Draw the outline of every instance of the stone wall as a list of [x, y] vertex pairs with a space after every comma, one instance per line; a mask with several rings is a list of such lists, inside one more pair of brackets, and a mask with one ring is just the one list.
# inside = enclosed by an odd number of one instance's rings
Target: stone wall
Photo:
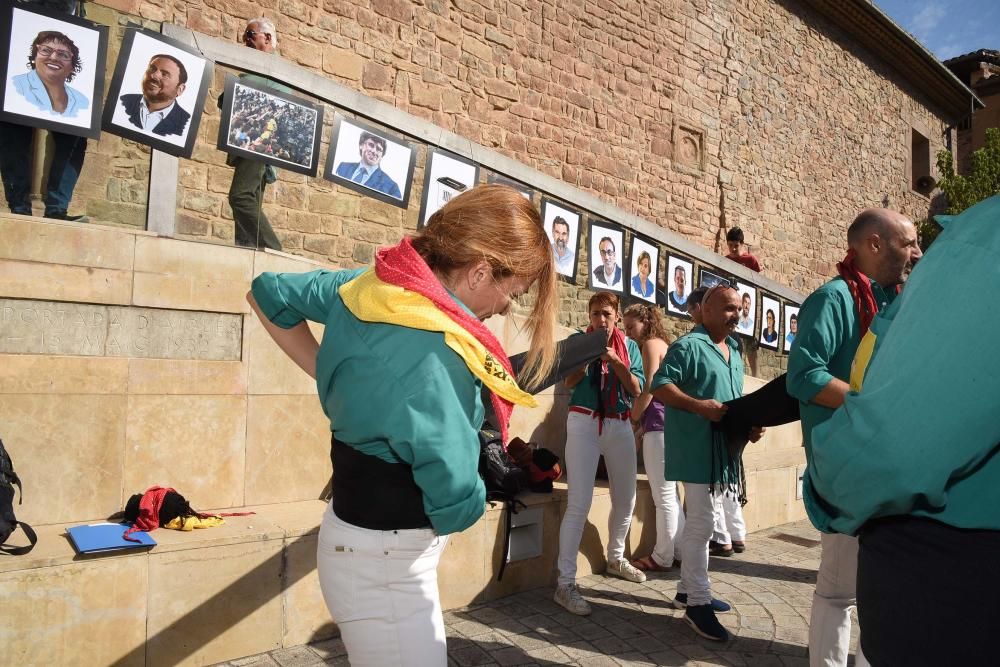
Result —
[[[124, 24], [168, 22], [234, 41], [248, 18], [261, 12], [276, 21], [282, 57], [510, 157], [716, 251], [724, 250], [724, 230], [741, 226], [767, 277], [806, 293], [831, 275], [844, 250], [844, 229], [859, 209], [887, 201], [916, 219], [926, 218], [929, 199], [911, 191], [908, 170], [911, 126], [930, 138], [932, 154], [943, 147], [944, 121], [911, 85], [818, 14], [787, 1], [664, 0], [599, 3], [570, 0], [431, 0], [420, 4], [403, 0], [286, 0], [250, 6], [225, 1], [204, 3], [106, 0], [92, 4], [90, 18], [114, 25], [111, 59]], [[422, 190], [425, 150], [420, 148], [409, 210], [400, 210], [324, 181], [286, 172], [267, 191], [265, 210], [289, 252], [347, 267], [368, 263], [376, 246], [393, 242], [415, 227]], [[178, 232], [184, 238], [231, 242], [233, 231], [226, 195], [232, 173], [215, 147], [219, 117], [215, 101], [222, 88], [223, 68], [217, 68], [193, 158], [181, 161]], [[91, 150], [76, 201], [101, 220], [141, 226], [149, 150], [106, 134]], [[567, 286], [562, 289], [561, 320], [569, 326], [582, 324], [589, 290]], [[769, 377], [782, 363], [767, 351], [761, 360], [749, 359], [755, 372]], [[325, 158], [332, 109], [328, 109], [322, 154]]]

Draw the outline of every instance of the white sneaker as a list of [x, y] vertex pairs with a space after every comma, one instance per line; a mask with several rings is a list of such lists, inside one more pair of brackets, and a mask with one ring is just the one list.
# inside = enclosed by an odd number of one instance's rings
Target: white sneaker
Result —
[[591, 608], [589, 604], [581, 595], [575, 583], [556, 586], [554, 597], [554, 601], [571, 613], [578, 615], [585, 616], [591, 614]]
[[617, 561], [609, 561], [607, 566], [606, 573], [635, 583], [642, 583], [646, 581], [646, 575], [641, 571], [636, 568], [626, 559], [622, 559]]

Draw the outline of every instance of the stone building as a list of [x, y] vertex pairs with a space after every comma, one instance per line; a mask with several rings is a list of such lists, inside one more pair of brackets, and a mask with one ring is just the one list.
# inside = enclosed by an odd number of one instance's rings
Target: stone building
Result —
[[1000, 127], [1000, 50], [980, 49], [979, 50], [950, 59], [943, 63], [951, 71], [980, 98], [985, 107], [971, 112], [959, 123], [956, 150], [957, 172], [966, 175], [971, 167], [971, 154], [984, 146], [986, 129]]
[[[445, 148], [569, 205], [648, 237], [704, 266], [718, 267], [794, 303], [829, 276], [844, 252], [844, 231], [858, 209], [887, 202], [919, 220], [930, 201], [913, 180], [974, 102], [971, 92], [867, 1], [591, 0], [268, 0], [256, 5], [225, 0], [102, 0], [87, 3], [89, 18], [113, 27], [108, 61], [113, 64], [126, 26], [140, 24], [195, 46], [218, 63], [192, 158], [179, 160], [107, 133], [91, 144], [72, 210], [90, 214], [91, 226], [0, 214], [0, 429], [29, 495], [17, 516], [37, 526], [41, 540], [30, 556], [0, 559], [0, 636], [11, 664], [206, 664], [329, 636], [334, 630], [319, 594], [314, 561], [322, 485], [330, 478], [329, 425], [317, 407], [314, 384], [277, 350], [250, 313], [243, 294], [258, 272], [367, 264], [376, 249], [416, 228], [428, 146]], [[232, 175], [217, 144], [223, 74], [238, 69], [274, 76], [346, 117], [357, 116], [409, 138], [418, 146], [411, 205], [403, 210], [323, 180], [282, 171], [264, 206], [291, 256], [232, 247], [233, 225], [226, 195]], [[527, 499], [541, 554], [509, 565], [503, 582], [493, 581], [501, 555], [501, 512], [495, 509], [450, 542], [441, 566], [443, 604], [449, 608], [553, 583], [556, 535], [566, 486]], [[176, 487], [199, 509], [249, 507], [258, 513], [194, 535], [160, 530], [157, 547], [147, 553], [81, 560], [64, 538], [65, 526], [101, 519], [152, 483]], [[796, 483], [805, 462], [797, 424], [770, 430], [744, 457], [750, 501], [745, 513], [751, 530], [804, 518]], [[538, 410], [515, 412], [511, 431], [560, 451], [565, 438], [566, 392], [557, 389], [542, 394]], [[281, 57], [266, 57], [236, 42], [247, 18], [262, 13], [275, 18]], [[741, 226], [765, 270], [760, 278], [721, 257], [725, 228]], [[784, 357], [748, 345], [748, 391], [780, 371]], [[653, 510], [642, 478], [630, 550], [650, 548]], [[582, 323], [588, 289], [563, 284], [560, 319], [567, 327]], [[590, 519], [598, 538], [610, 507], [606, 489], [596, 491]], [[598, 540], [589, 540], [578, 556], [582, 572], [603, 567]], [[675, 334], [689, 325], [671, 319]]]

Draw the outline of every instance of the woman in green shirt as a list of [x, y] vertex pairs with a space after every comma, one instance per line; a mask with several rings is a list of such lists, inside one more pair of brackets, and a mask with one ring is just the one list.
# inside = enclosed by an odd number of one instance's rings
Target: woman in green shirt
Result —
[[[320, 399], [333, 429], [333, 498], [321, 525], [317, 561], [323, 595], [340, 630], [352, 665], [446, 665], [444, 628], [435, 572], [448, 535], [473, 525], [484, 512], [485, 490], [478, 475], [479, 431], [486, 414], [481, 397], [484, 386], [490, 390], [499, 428], [505, 433], [512, 403], [533, 405], [533, 399], [516, 387], [505, 353], [480, 320], [509, 311], [511, 302], [537, 284], [535, 302], [528, 320], [533, 335], [523, 380], [531, 383], [553, 366], [556, 289], [552, 251], [536, 209], [516, 191], [505, 186], [483, 186], [458, 196], [433, 215], [420, 235], [378, 253], [375, 269], [297, 274], [261, 274], [247, 297], [268, 332], [291, 359], [316, 380]], [[304, 320], [325, 324], [322, 343], [317, 343]]]

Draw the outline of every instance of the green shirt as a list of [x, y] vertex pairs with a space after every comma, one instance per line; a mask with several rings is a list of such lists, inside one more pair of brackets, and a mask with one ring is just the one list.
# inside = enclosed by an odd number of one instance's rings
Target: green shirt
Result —
[[[592, 376], [595, 371], [596, 364], [590, 364], [584, 379], [573, 387], [570, 399], [569, 405], [582, 407], [592, 410], [596, 410], [598, 406], [598, 388], [592, 382]], [[629, 356], [630, 373], [638, 379], [640, 388], [645, 385], [645, 378], [640, 348], [632, 339], [626, 337], [626, 344]], [[619, 414], [625, 413], [631, 409], [633, 398], [619, 383], [617, 387], [617, 399], [615, 405], [614, 413]]]
[[[726, 341], [730, 348], [729, 363], [702, 325], [698, 325], [688, 334], [677, 339], [670, 345], [660, 368], [653, 379], [652, 390], [667, 384], [675, 384], [679, 390], [691, 397], [699, 400], [712, 399], [724, 402], [740, 397], [743, 391], [744, 367], [738, 344], [734, 338], [728, 336]], [[666, 405], [664, 414], [665, 480], [707, 484], [717, 481], [712, 479], [712, 423], [699, 415]]]
[[288, 329], [306, 319], [326, 325], [316, 362], [316, 380], [320, 400], [337, 439], [364, 453], [412, 466], [415, 482], [423, 492], [425, 512], [439, 534], [448, 534], [469, 528], [485, 511], [485, 490], [478, 473], [479, 443], [478, 435], [485, 413], [480, 394], [483, 386], [457, 354], [445, 345], [442, 334], [393, 325], [361, 322], [344, 305], [337, 290], [364, 270], [320, 271], [296, 274], [264, 273], [254, 280], [252, 290], [262, 312], [276, 325]]
[[[812, 456], [811, 435], [812, 429], [829, 418], [834, 410], [810, 402], [815, 396], [833, 377], [847, 382], [855, 352], [860, 342], [859, 323], [856, 308], [847, 283], [838, 277], [823, 285], [809, 296], [802, 305], [798, 317], [798, 331], [789, 353], [787, 376], [787, 393], [800, 400], [800, 413], [804, 444], [808, 462]], [[886, 291], [872, 281], [872, 289], [880, 310], [895, 298], [895, 291]]]
[[1000, 356], [992, 348], [992, 337], [1000, 328], [1000, 312], [992, 296], [1000, 285], [1000, 196], [995, 196], [962, 213], [946, 226], [913, 272], [898, 300], [873, 322], [872, 331], [877, 337], [860, 392], [849, 392], [843, 406], [813, 432], [814, 456], [802, 488], [810, 518], [821, 531], [855, 534], [869, 519], [897, 515], [928, 517], [958, 528], [1000, 530]]

